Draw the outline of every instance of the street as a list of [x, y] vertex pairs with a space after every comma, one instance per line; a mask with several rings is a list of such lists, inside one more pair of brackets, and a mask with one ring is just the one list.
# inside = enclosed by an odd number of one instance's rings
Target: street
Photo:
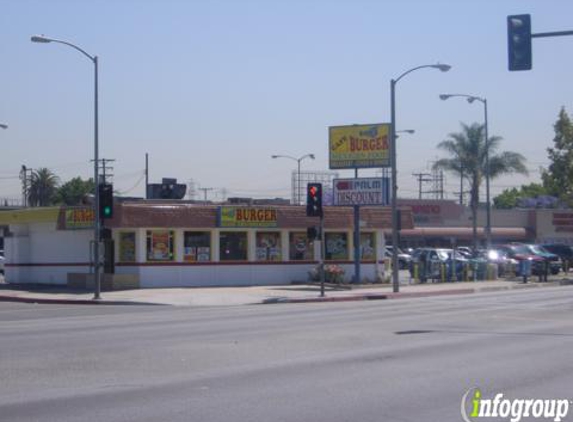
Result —
[[[573, 287], [528, 289], [466, 295], [365, 302], [211, 307], [35, 305], [0, 302], [0, 420], [10, 422], [52, 421], [57, 422], [86, 421], [373, 421], [461, 421], [461, 398], [469, 388], [479, 387], [485, 396], [492, 397], [499, 392], [510, 398], [572, 398]], [[566, 419], [573, 421], [573, 409]]]

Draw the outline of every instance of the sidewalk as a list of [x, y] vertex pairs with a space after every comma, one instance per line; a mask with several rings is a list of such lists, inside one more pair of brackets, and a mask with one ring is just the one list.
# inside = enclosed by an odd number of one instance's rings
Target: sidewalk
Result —
[[393, 293], [391, 284], [354, 286], [343, 289], [337, 286], [326, 286], [324, 297], [320, 297], [320, 285], [251, 286], [247, 287], [176, 288], [163, 288], [102, 292], [100, 300], [93, 300], [93, 292], [72, 290], [56, 286], [0, 284], [0, 302], [50, 303], [52, 304], [147, 305], [196, 306], [231, 306], [253, 304], [272, 304], [318, 302], [378, 300], [445, 295], [470, 294], [480, 292], [573, 285], [573, 279], [562, 276], [544, 283], [532, 282], [524, 284], [519, 281], [506, 281], [506, 280], [445, 283], [413, 284], [401, 284], [399, 293]]

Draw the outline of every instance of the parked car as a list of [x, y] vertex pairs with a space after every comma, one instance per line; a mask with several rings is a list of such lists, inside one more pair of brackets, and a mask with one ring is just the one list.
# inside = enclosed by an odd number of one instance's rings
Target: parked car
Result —
[[549, 265], [549, 270], [551, 274], [555, 275], [559, 273], [563, 266], [562, 262], [560, 258], [557, 254], [552, 253], [547, 250], [542, 246], [537, 244], [526, 244], [527, 248], [533, 253], [537, 255], [542, 257]]
[[498, 275], [503, 276], [509, 271], [518, 267], [519, 262], [515, 259], [510, 257], [507, 252], [501, 249], [493, 248], [491, 249], [482, 249], [478, 251], [478, 256], [486, 260], [490, 263], [497, 265]]
[[458, 252], [454, 253], [453, 249], [439, 248], [419, 248], [414, 251], [410, 267], [410, 271], [411, 277], [415, 277], [416, 267], [418, 272], [418, 276], [423, 282], [427, 279], [437, 279], [441, 277], [442, 263], [446, 266], [449, 275], [452, 271], [451, 269], [455, 264], [456, 276], [459, 280], [462, 276], [464, 266], [468, 262], [467, 258]]
[[516, 274], [519, 276], [523, 275], [522, 272], [522, 263], [527, 260], [531, 262], [531, 274], [536, 275], [544, 274], [546, 263], [548, 263], [550, 267], [550, 272], [554, 274], [558, 273], [561, 266], [561, 262], [557, 256], [553, 254], [543, 253], [537, 248], [530, 245], [519, 243], [514, 243], [506, 245], [500, 246], [499, 249], [506, 253], [508, 257], [515, 259], [518, 263], [516, 270]]
[[[407, 269], [410, 267], [410, 263], [412, 259], [411, 255], [404, 252], [399, 248], [398, 249], [398, 258], [399, 268], [402, 269]], [[387, 258], [391, 258], [392, 256], [393, 251], [393, 247], [387, 245], [385, 255]]]
[[4, 275], [5, 263], [5, 258], [3, 254], [0, 254], [0, 274]]
[[563, 266], [563, 271], [567, 272], [566, 271], [573, 266], [573, 249], [571, 246], [564, 244], [559, 244], [554, 243], [550, 244], [543, 244], [542, 247], [548, 251], [559, 256], [562, 262]]

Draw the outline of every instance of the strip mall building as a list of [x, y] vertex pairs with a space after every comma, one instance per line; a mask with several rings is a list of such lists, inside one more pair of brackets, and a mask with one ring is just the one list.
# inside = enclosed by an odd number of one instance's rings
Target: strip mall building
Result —
[[[105, 221], [114, 245], [112, 252], [116, 276], [130, 276], [141, 287], [283, 284], [308, 280], [308, 273], [318, 262], [319, 251], [318, 244], [307, 239], [307, 227], [318, 225], [318, 219], [306, 216], [304, 206], [261, 206], [199, 205], [180, 202], [134, 201], [115, 204], [114, 219]], [[32, 208], [0, 212], [0, 230], [4, 230], [4, 245], [6, 257], [6, 281], [14, 283], [67, 284], [73, 274], [86, 274], [90, 272], [90, 243], [93, 238], [93, 212], [88, 208]], [[430, 246], [470, 245], [472, 237], [471, 211], [453, 201], [398, 200], [401, 213], [401, 246]], [[492, 238], [494, 243], [517, 241], [573, 243], [573, 210], [492, 210]], [[389, 207], [360, 208], [360, 231], [361, 277], [374, 281], [380, 276], [383, 269], [385, 241], [391, 234], [391, 216]], [[326, 262], [337, 263], [345, 269], [347, 281], [354, 274], [354, 219], [352, 207], [325, 207]], [[482, 240], [486, 213], [482, 209], [478, 214], [478, 234]]]

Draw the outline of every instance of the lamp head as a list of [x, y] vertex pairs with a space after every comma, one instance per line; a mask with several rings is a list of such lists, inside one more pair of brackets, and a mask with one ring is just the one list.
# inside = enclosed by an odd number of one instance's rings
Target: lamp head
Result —
[[278, 155], [272, 155], [271, 158], [274, 159], [278, 158]]
[[432, 67], [434, 67], [438, 69], [443, 72], [446, 72], [450, 70], [451, 68], [451, 66], [446, 64], [437, 64]]
[[448, 94], [441, 94], [440, 96], [439, 94], [439, 98], [442, 100], [446, 100], [450, 98], [452, 96]]
[[313, 154], [309, 154], [309, 157], [314, 160], [315, 159], [315, 155]]
[[5, 129], [9, 128], [8, 127], [8, 125], [6, 124], [0, 123], [0, 128]]
[[41, 43], [49, 43], [53, 40], [42, 35], [40, 36], [32, 36], [31, 39], [32, 42]]

